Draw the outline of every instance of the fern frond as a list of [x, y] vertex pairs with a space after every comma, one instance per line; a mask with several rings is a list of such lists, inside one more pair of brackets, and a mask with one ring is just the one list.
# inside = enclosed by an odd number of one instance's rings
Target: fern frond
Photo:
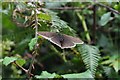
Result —
[[83, 45], [79, 48], [79, 52], [80, 51], [84, 64], [85, 63], [87, 69], [88, 69], [92, 72], [93, 76], [94, 76], [96, 69], [97, 65], [98, 67], [98, 62], [100, 58], [99, 51], [97, 47], [85, 44]]
[[61, 20], [59, 16], [57, 16], [57, 13], [50, 10], [48, 10], [46, 11], [50, 14], [48, 15], [51, 15], [52, 21], [52, 27], [61, 28], [65, 28], [69, 27], [65, 21]]
[[74, 30], [69, 26], [68, 26], [67, 22], [66, 22], [63, 20], [59, 18], [61, 17], [57, 16], [57, 13], [47, 9], [45, 9], [45, 13], [46, 11], [51, 17], [51, 23], [52, 23], [51, 27], [51, 31], [54, 32], [54, 31], [57, 32], [59, 31], [69, 35], [77, 36], [75, 34], [75, 30]]

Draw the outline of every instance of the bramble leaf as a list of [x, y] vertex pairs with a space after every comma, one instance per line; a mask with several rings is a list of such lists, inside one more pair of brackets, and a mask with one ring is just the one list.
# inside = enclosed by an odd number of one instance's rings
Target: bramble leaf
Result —
[[13, 62], [17, 60], [17, 58], [15, 57], [5, 57], [3, 60], [3, 64], [6, 66]]

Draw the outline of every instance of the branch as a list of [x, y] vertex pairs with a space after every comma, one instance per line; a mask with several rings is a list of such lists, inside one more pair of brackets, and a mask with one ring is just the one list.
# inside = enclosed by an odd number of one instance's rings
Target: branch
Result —
[[99, 3], [96, 3], [99, 5], [106, 8], [111, 11], [115, 13], [120, 15], [120, 12], [116, 10], [115, 10], [112, 8], [103, 4]]

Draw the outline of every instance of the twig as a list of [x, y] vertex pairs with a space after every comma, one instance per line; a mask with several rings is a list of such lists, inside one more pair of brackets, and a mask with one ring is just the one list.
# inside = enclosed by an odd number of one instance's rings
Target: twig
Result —
[[25, 73], [30, 75], [30, 76], [34, 76], [32, 75], [34, 74], [28, 73], [28, 70], [24, 68], [15, 62], [13, 62], [13, 63], [23, 70]]
[[99, 5], [106, 8], [111, 11], [115, 13], [120, 15], [120, 12], [116, 10], [115, 10], [112, 8], [103, 4], [99, 3], [96, 3]]
[[[37, 11], [37, 6], [35, 2], [35, 6], [36, 5], [34, 12], [35, 10], [35, 38], [37, 39], [38, 38], [37, 34], [38, 30], [38, 21], [37, 14], [36, 9]], [[30, 66], [29, 65], [28, 73], [31, 73], [32, 69], [32, 65], [34, 64], [35, 58], [37, 54], [37, 44], [36, 42], [35, 49], [35, 53], [33, 55]], [[31, 79], [31, 77], [32, 76], [28, 75], [29, 79]]]
[[15, 62], [12, 62], [15, 64], [19, 67], [25, 72], [28, 73], [28, 70], [27, 70]]

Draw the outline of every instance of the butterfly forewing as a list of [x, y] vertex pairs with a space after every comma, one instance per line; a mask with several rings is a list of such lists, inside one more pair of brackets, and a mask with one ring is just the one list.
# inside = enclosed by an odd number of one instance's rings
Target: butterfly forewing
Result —
[[49, 39], [49, 40], [57, 34], [53, 32], [38, 32], [38, 36], [39, 35], [45, 38], [45, 39]]
[[60, 38], [58, 35], [54, 35], [56, 36], [52, 37], [50, 41], [60, 47], [61, 47], [61, 43]]

